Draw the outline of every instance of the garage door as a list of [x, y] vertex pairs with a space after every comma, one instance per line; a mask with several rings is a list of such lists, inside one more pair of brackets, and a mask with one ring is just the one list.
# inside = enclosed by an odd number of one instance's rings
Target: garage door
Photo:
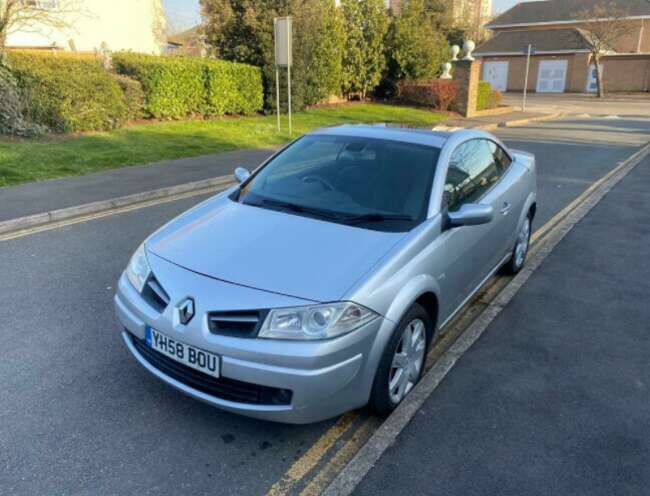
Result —
[[483, 80], [489, 82], [493, 89], [504, 92], [507, 90], [508, 70], [510, 64], [506, 61], [493, 61], [484, 63], [484, 69]]
[[537, 92], [544, 93], [560, 93], [565, 92], [568, 62], [567, 60], [548, 60], [540, 62], [537, 86]]

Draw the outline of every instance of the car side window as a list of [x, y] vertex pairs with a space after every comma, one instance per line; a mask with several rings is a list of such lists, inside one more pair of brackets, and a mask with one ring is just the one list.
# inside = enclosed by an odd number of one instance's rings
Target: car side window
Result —
[[443, 195], [443, 208], [446, 207], [451, 212], [458, 211], [464, 204], [477, 202], [501, 177], [503, 172], [501, 165], [497, 163], [494, 153], [490, 145], [491, 141], [483, 139], [473, 139], [462, 144], [453, 152], [449, 164]]
[[490, 150], [491, 149], [495, 159], [495, 161], [501, 170], [502, 173], [505, 173], [513, 162], [505, 150], [495, 142], [489, 141]]

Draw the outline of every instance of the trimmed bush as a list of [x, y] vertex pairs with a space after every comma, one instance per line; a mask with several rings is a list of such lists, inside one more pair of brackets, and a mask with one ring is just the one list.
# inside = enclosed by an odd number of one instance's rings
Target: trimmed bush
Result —
[[95, 57], [65, 56], [34, 52], [9, 52], [8, 57], [9, 65], [23, 96], [25, 104], [25, 116], [31, 121], [44, 125], [56, 132], [64, 133], [89, 130], [105, 130], [119, 127], [128, 116], [127, 104], [119, 85], [103, 68]]
[[143, 118], [145, 114], [144, 110], [145, 104], [145, 96], [144, 91], [140, 82], [127, 76], [116, 74], [112, 74], [112, 76], [116, 81], [120, 87], [124, 95], [127, 107], [129, 120], [133, 120]]
[[196, 57], [163, 57], [129, 53], [118, 53], [113, 56], [113, 63], [117, 72], [140, 81], [145, 95], [145, 113], [152, 117], [178, 119], [192, 115], [217, 115], [241, 113], [251, 113], [261, 109], [263, 100], [263, 90], [260, 70], [252, 66]]
[[203, 65], [193, 58], [169, 57], [163, 57], [131, 53], [118, 53], [113, 56], [114, 69], [119, 73], [140, 81], [146, 96], [145, 111], [150, 117], [179, 119], [189, 115], [202, 113], [205, 105], [205, 82]]
[[441, 111], [447, 111], [454, 102], [458, 96], [459, 86], [457, 81], [437, 79], [429, 81], [400, 81], [397, 85], [397, 93], [398, 97], [402, 102], [431, 107]]
[[491, 84], [488, 82], [482, 81], [479, 83], [479, 87], [477, 103], [477, 110], [481, 111], [482, 110], [492, 109], [498, 107], [502, 102], [503, 96], [501, 92], [492, 89]]
[[262, 74], [260, 69], [249, 65], [218, 60], [206, 60], [205, 65], [206, 91], [206, 104], [205, 113], [209, 115], [240, 114], [251, 114], [262, 109], [264, 102]]

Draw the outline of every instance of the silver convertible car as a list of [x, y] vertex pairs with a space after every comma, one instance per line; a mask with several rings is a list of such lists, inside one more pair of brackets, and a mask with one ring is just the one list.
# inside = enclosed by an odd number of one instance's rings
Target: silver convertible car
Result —
[[231, 412], [286, 423], [316, 422], [368, 404], [381, 415], [391, 412], [413, 388], [422, 375], [427, 349], [452, 317], [490, 277], [500, 270], [517, 274], [525, 262], [536, 205], [536, 173], [534, 156], [508, 149], [489, 133], [471, 130], [448, 133], [369, 126], [344, 126], [315, 131], [295, 140], [251, 173], [239, 167], [235, 174], [240, 184], [212, 197], [162, 227], [138, 248], [119, 282], [115, 305], [127, 347], [143, 367], [166, 383], [195, 398]]

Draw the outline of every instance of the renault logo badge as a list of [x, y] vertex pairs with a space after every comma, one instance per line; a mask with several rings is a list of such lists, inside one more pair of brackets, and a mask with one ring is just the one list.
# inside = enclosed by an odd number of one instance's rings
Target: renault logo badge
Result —
[[178, 310], [179, 320], [182, 325], [187, 325], [191, 321], [195, 314], [195, 303], [193, 298], [189, 297], [184, 300], [177, 306]]

